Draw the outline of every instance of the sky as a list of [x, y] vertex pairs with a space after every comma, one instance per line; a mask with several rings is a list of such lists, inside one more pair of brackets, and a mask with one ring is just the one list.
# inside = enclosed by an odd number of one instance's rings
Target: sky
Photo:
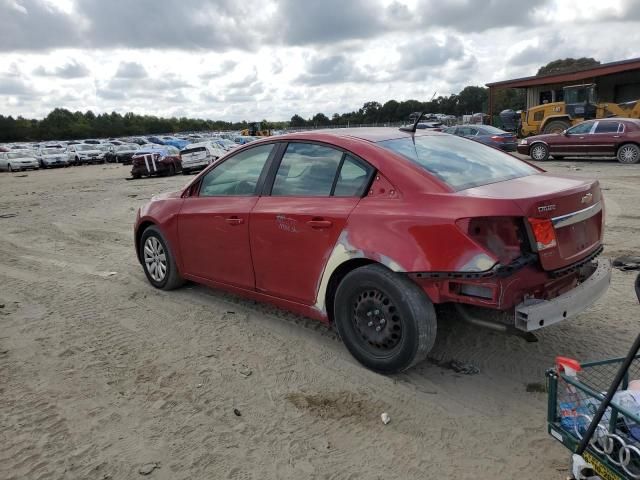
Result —
[[365, 102], [415, 99], [425, 101], [436, 95], [456, 93], [466, 86], [531, 75], [542, 65], [559, 58], [588, 56], [604, 62], [640, 57], [640, 0], [263, 0], [259, 2], [229, 0], [0, 0], [0, 114], [40, 119], [55, 107], [99, 113], [111, 111], [228, 120], [287, 120], [295, 113], [307, 118], [319, 112], [329, 115], [356, 110]]

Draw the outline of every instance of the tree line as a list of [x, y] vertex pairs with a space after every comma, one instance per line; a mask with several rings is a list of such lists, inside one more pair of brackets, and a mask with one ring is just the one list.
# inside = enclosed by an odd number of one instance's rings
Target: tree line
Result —
[[[130, 113], [122, 114], [115, 112], [96, 115], [91, 111], [83, 112], [57, 108], [41, 120], [0, 115], [0, 142], [83, 139], [95, 137], [102, 138], [184, 132], [238, 130], [247, 129], [248, 121], [230, 122], [190, 118], [168, 118]], [[408, 121], [410, 114], [418, 111], [459, 116], [488, 111], [488, 88], [476, 86], [467, 86], [458, 93], [446, 96], [439, 96], [428, 101], [412, 100], [400, 101], [390, 100], [382, 104], [376, 101], [369, 101], [357, 110], [340, 114], [336, 112], [330, 117], [320, 112], [306, 119], [297, 114], [291, 117], [290, 121], [278, 122], [262, 120], [262, 128], [280, 129], [294, 127], [342, 126], [364, 124], [382, 124]], [[601, 64], [597, 60], [590, 58], [569, 58], [552, 61], [538, 70], [537, 75], [542, 75], [579, 70]], [[509, 108], [516, 110], [524, 109], [526, 105], [524, 89], [503, 89], [494, 92], [494, 113]]]
[[[92, 111], [80, 112], [72, 112], [63, 108], [56, 108], [42, 120], [0, 115], [0, 142], [62, 140], [93, 138], [104, 138], [184, 132], [240, 130], [248, 127], [248, 121], [232, 122], [191, 118], [165, 118], [148, 115], [140, 115], [130, 112], [123, 115], [116, 112], [95, 115]], [[292, 127], [321, 126], [340, 126], [362, 124], [377, 124], [407, 121], [411, 113], [418, 111], [456, 115], [486, 111], [489, 91], [483, 87], [468, 86], [459, 93], [447, 96], [441, 96], [429, 101], [410, 100], [402, 101], [391, 100], [382, 104], [375, 101], [366, 102], [358, 110], [340, 114], [336, 113], [330, 118], [323, 113], [318, 113], [307, 120], [296, 114], [289, 121], [279, 122], [261, 120], [262, 128], [281, 129]], [[524, 96], [513, 90], [505, 90], [503, 95], [496, 98], [497, 109], [506, 108], [524, 108]]]

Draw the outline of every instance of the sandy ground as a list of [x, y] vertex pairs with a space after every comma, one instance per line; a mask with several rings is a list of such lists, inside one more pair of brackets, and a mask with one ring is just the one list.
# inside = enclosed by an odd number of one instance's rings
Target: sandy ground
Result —
[[[593, 308], [577, 318], [540, 332], [536, 343], [468, 326], [452, 318], [440, 318], [438, 340], [431, 359], [404, 374], [386, 378], [364, 369], [353, 360], [334, 333], [318, 323], [196, 285], [172, 292], [155, 291], [147, 282], [133, 251], [132, 226], [136, 209], [154, 194], [183, 186], [185, 177], [125, 181], [129, 168], [110, 165], [0, 175], [0, 215], [17, 214], [0, 218], [0, 349], [0, 479], [128, 479], [141, 477], [138, 470], [146, 465], [152, 479], [410, 479], [414, 478], [499, 479], [562, 479], [568, 474], [568, 453], [545, 432], [546, 394], [527, 391], [527, 384], [544, 382], [544, 372], [558, 353], [586, 360], [624, 354], [637, 332], [639, 310], [632, 292], [633, 273], [615, 272], [609, 293]], [[607, 200], [608, 222], [605, 253], [609, 256], [640, 252], [640, 166], [623, 166], [613, 162], [564, 161], [544, 164], [551, 171], [601, 179]], [[453, 359], [478, 366], [480, 374], [465, 376], [436, 364]], [[381, 412], [389, 412], [392, 422], [385, 426], [380, 420]]]

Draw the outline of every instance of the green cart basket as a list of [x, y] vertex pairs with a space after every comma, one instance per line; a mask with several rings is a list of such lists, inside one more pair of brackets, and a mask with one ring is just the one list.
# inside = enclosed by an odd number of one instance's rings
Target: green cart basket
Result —
[[[640, 480], [640, 391], [635, 384], [633, 390], [627, 390], [631, 381], [640, 380], [640, 334], [625, 357], [585, 363], [563, 357], [557, 357], [555, 367], [546, 372], [548, 395], [548, 433], [573, 452], [572, 474], [579, 480], [588, 478]], [[635, 281], [636, 294], [640, 302], [640, 274]]]

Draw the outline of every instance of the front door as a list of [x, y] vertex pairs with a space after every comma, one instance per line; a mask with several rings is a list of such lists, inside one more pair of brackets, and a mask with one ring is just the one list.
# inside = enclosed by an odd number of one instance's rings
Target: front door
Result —
[[274, 179], [270, 196], [261, 196], [251, 213], [250, 226], [251, 247], [256, 278], [256, 289], [271, 295], [310, 305], [315, 303], [321, 277], [328, 259], [347, 223], [349, 215], [365, 192], [374, 170], [370, 165], [339, 150], [323, 145], [297, 142], [288, 144]]
[[558, 134], [550, 144], [550, 148], [551, 154], [580, 156], [589, 154], [588, 144], [589, 140], [588, 138], [592, 131], [594, 126], [594, 122], [584, 122], [582, 123], [570, 128], [563, 134]]
[[255, 286], [249, 239], [249, 216], [258, 199], [257, 192], [267, 161], [274, 150], [274, 144], [266, 144], [244, 150], [226, 159], [203, 176], [197, 195], [186, 198], [180, 211], [177, 225], [184, 273], [252, 290]]

